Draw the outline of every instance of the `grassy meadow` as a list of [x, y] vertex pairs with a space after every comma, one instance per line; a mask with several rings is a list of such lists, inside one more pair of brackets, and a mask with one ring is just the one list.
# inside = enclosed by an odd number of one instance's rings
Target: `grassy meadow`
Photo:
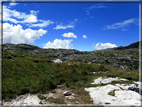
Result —
[[[28, 54], [24, 54], [25, 56], [24, 55], [19, 53], [3, 52], [2, 55], [3, 60], [2, 61], [2, 99], [4, 100], [8, 100], [14, 98], [16, 98], [16, 96], [21, 95], [28, 93], [35, 94], [42, 93], [42, 94], [46, 93], [53, 92], [53, 90], [57, 88], [57, 85], [61, 85], [64, 84], [66, 88], [73, 89], [76, 94], [83, 96], [84, 94], [84, 101], [86, 100], [85, 96], [88, 96], [83, 91], [84, 87], [85, 87], [95, 86], [90, 83], [96, 78], [101, 77], [99, 76], [106, 77], [119, 77], [123, 78], [128, 79], [132, 82], [133, 80], [138, 82], [139, 78], [139, 72], [137, 71], [119, 69], [111, 66], [101, 65], [103, 64], [93, 63], [89, 64], [84, 62], [71, 62], [55, 63], [50, 60], [50, 59], [46, 58], [42, 58], [32, 57], [32, 56]], [[58, 99], [60, 101], [59, 102], [52, 99], [50, 99], [51, 101], [59, 103], [64, 103], [63, 101]], [[113, 84], [118, 83], [117, 81]], [[98, 72], [102, 71], [102, 73]], [[92, 72], [96, 72], [95, 74]]]

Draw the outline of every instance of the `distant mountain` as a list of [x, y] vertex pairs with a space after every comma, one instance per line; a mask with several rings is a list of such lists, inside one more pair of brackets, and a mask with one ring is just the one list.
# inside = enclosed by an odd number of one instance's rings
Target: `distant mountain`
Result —
[[17, 44], [5, 43], [7, 44], [3, 44], [2, 46], [9, 49], [21, 48], [22, 49], [41, 49], [37, 46], [26, 44]]
[[[121, 46], [113, 48], [107, 48], [110, 50], [119, 50], [132, 49], [138, 49], [139, 47], [139, 41], [137, 42], [135, 42], [127, 46]], [[141, 42], [142, 42], [142, 41], [141, 40]], [[141, 45], [141, 47], [142, 47], [142, 46]]]

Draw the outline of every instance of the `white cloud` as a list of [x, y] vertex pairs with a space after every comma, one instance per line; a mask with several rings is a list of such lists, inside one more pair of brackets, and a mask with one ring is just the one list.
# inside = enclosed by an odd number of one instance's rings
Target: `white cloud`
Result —
[[18, 4], [19, 3], [10, 3], [10, 6], [14, 6]]
[[57, 25], [56, 28], [52, 28], [55, 29], [65, 29], [70, 28], [74, 28], [74, 26], [72, 25], [63, 26], [61, 25]]
[[73, 21], [70, 21], [70, 23], [66, 25], [63, 25], [61, 22], [59, 26], [58, 24], [55, 28], [52, 29], [61, 29], [74, 28], [75, 26], [76, 21], [78, 21], [78, 19], [74, 19]]
[[[11, 10], [9, 9], [5, 6], [3, 6], [3, 20], [6, 21], [10, 21], [14, 23], [26, 23], [37, 22], [38, 21], [36, 15], [36, 11], [31, 10], [31, 12], [30, 10], [31, 14], [26, 14], [23, 12], [19, 12], [15, 10]], [[19, 21], [16, 19], [23, 19], [23, 21]], [[13, 17], [15, 18], [12, 18]]]
[[105, 8], [107, 7], [102, 4], [97, 4], [99, 5], [94, 5], [90, 7], [86, 10], [87, 14], [88, 15], [89, 15], [89, 11], [94, 8], [97, 9], [101, 8]]
[[68, 49], [72, 49], [73, 48], [73, 44], [72, 46], [71, 41], [74, 41], [72, 39], [70, 40], [63, 39], [65, 40], [57, 39], [56, 39], [52, 42], [50, 42], [50, 41], [46, 43], [44, 47], [42, 48], [54, 48], [58, 49], [59, 48]]
[[[115, 44], [107, 43], [99, 43], [101, 42], [97, 43], [94, 47], [94, 48], [99, 50], [102, 49], [112, 48], [117, 47]], [[94, 45], [94, 44], [93, 43], [93, 45]]]
[[28, 27], [45, 27], [49, 25], [54, 23], [54, 22], [49, 20], [45, 21], [41, 21], [43, 20], [39, 21], [43, 23], [33, 24], [26, 24], [30, 26]]
[[[34, 23], [38, 21], [36, 16], [32, 14], [28, 15], [26, 15], [23, 22], [22, 20], [21, 23]], [[19, 20], [19, 22], [20, 22], [20, 21]]]
[[131, 19], [129, 19], [122, 22], [111, 24], [113, 25], [108, 25], [104, 26], [104, 30], [109, 29], [114, 29], [123, 28], [127, 26], [130, 26], [128, 25], [133, 23], [137, 24], [138, 20], [139, 19], [133, 18]]
[[69, 33], [65, 33], [61, 35], [64, 37], [71, 38], [77, 38], [77, 37], [74, 33], [70, 32]]
[[49, 25], [55, 23], [52, 21], [48, 20], [46, 21], [42, 20], [38, 20], [37, 18], [37, 14], [39, 11], [30, 10], [30, 14], [27, 14], [23, 12], [19, 12], [15, 10], [11, 10], [6, 7], [8, 6], [3, 6], [3, 21], [9, 21], [17, 24], [18, 23], [29, 23], [25, 25], [32, 27], [37, 27], [37, 26], [41, 27], [45, 27]]
[[10, 4], [10, 6], [14, 6], [18, 4], [18, 2], [17, 4], [15, 0], [12, 0]]
[[127, 31], [129, 29], [122, 29], [122, 31]]
[[16, 44], [20, 43], [33, 44], [36, 39], [40, 39], [40, 35], [41, 36], [47, 33], [47, 30], [40, 29], [38, 30], [33, 30], [29, 28], [24, 30], [23, 30], [21, 25], [17, 24], [19, 25], [8, 24], [10, 23], [4, 23], [3, 26], [3, 43], [12, 43]]
[[79, 20], [77, 19], [73, 20], [75, 21]]
[[38, 15], [36, 14], [40, 11], [36, 11], [32, 10], [29, 12], [34, 15]]
[[82, 36], [84, 37], [82, 38], [87, 39], [87, 36], [85, 35]]

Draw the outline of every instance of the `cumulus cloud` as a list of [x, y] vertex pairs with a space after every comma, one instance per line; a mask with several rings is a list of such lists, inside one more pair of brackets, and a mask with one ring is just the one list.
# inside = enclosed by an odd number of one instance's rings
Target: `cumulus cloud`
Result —
[[97, 4], [99, 5], [94, 5], [92, 6], [87, 9], [86, 10], [87, 15], [89, 15], [89, 11], [94, 8], [94, 9], [105, 8], [107, 7], [102, 4]]
[[54, 28], [52, 29], [65, 29], [70, 28], [74, 28], [74, 25], [68, 25], [66, 26], [62, 25], [58, 25]]
[[[6, 7], [8, 6], [3, 6], [3, 21], [9, 21], [15, 23], [26, 23], [37, 22], [38, 21], [36, 15], [37, 11], [31, 10], [30, 13], [32, 14], [26, 14], [23, 12], [19, 12], [15, 10], [11, 10]], [[16, 19], [24, 19], [21, 21], [22, 20], [19, 21]]]
[[110, 29], [114, 29], [123, 28], [127, 26], [128, 26], [133, 23], [136, 24], [137, 24], [138, 20], [139, 19], [133, 18], [131, 19], [130, 19], [117, 23], [111, 24], [113, 25], [108, 25], [104, 26], [104, 30]]
[[74, 33], [70, 32], [69, 33], [65, 33], [61, 35], [64, 37], [71, 38], [77, 38], [77, 37]]
[[38, 30], [33, 30], [29, 28], [24, 30], [23, 28], [22, 30], [22, 26], [18, 24], [19, 25], [8, 24], [10, 23], [4, 23], [3, 26], [3, 43], [12, 43], [16, 44], [20, 43], [33, 44], [36, 39], [40, 39], [40, 35], [41, 36], [47, 33], [47, 30], [40, 29]]
[[66, 49], [72, 49], [73, 48], [73, 44], [72, 46], [71, 41], [74, 41], [72, 39], [70, 40], [63, 39], [65, 40], [57, 39], [56, 39], [52, 42], [50, 42], [50, 41], [46, 43], [44, 47], [42, 48], [53, 48], [57, 49], [61, 48]]
[[87, 36], [85, 35], [82, 36], [84, 37], [82, 38], [87, 39]]
[[54, 23], [54, 22], [49, 20], [45, 21], [46, 20], [41, 20], [37, 19], [37, 14], [39, 11], [30, 10], [30, 14], [25, 14], [27, 13], [17, 11], [15, 10], [11, 10], [8, 8], [6, 7], [8, 6], [3, 6], [3, 21], [9, 21], [17, 24], [18, 23], [29, 23], [25, 25], [28, 25], [26, 26], [35, 27], [45, 27], [49, 25]]
[[[101, 42], [97, 43], [94, 47], [94, 48], [99, 50], [104, 49], [118, 47], [114, 44], [108, 43], [99, 43]], [[94, 45], [94, 44], [93, 43], [93, 45]]]

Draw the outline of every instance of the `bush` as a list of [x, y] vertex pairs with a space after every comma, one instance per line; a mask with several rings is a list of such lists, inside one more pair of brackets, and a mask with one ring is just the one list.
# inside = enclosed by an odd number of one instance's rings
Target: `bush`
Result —
[[70, 85], [67, 81], [65, 84], [66, 87], [70, 87]]
[[35, 86], [31, 87], [31, 88], [29, 92], [31, 94], [35, 94], [39, 92], [38, 88]]
[[9, 52], [3, 52], [2, 57], [4, 59], [11, 59], [12, 58], [12, 54]]
[[107, 69], [102, 65], [100, 65], [99, 68], [100, 71], [107, 71]]
[[77, 89], [75, 87], [71, 86], [70, 89]]
[[25, 87], [23, 89], [22, 87], [20, 94], [25, 95], [23, 94], [29, 93], [30, 89], [31, 88]]
[[46, 99], [46, 97], [45, 97], [40, 94], [37, 95], [40, 100]]
[[54, 90], [49, 91], [52, 93], [56, 93], [56, 91]]
[[39, 63], [39, 60], [35, 59], [35, 60], [32, 61], [38, 63]]

